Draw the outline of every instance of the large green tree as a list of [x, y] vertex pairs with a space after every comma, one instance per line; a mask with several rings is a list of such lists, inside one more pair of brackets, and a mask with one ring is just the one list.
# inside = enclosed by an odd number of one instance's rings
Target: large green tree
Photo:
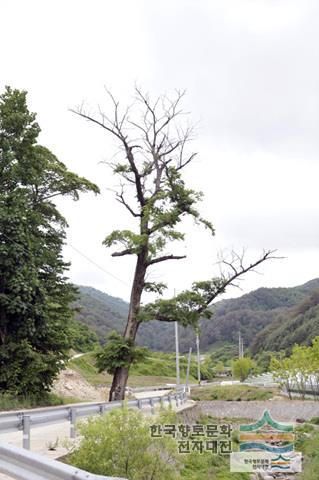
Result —
[[243, 357], [238, 359], [237, 359], [232, 362], [233, 373], [235, 378], [239, 379], [243, 383], [248, 377], [252, 371], [255, 367], [255, 363], [254, 362], [251, 358], [247, 357]]
[[183, 92], [176, 92], [175, 98], [171, 99], [164, 96], [152, 101], [148, 95], [137, 88], [135, 94], [136, 100], [132, 107], [121, 111], [119, 104], [110, 93], [112, 112], [109, 116], [100, 110], [99, 116], [92, 116], [82, 108], [73, 112], [103, 128], [106, 133], [112, 135], [118, 142], [122, 155], [110, 163], [113, 173], [120, 178], [120, 186], [116, 194], [116, 198], [136, 221], [136, 229], [113, 230], [105, 239], [104, 243], [107, 247], [120, 246], [119, 250], [111, 254], [115, 257], [134, 256], [136, 260], [135, 272], [132, 284], [128, 319], [122, 342], [122, 348], [118, 348], [118, 338], [115, 346], [118, 352], [126, 351], [125, 360], [119, 353], [118, 366], [114, 371], [114, 354], [104, 355], [105, 368], [114, 374], [109, 399], [123, 399], [131, 362], [136, 358], [135, 339], [139, 326], [142, 322], [155, 319], [167, 322], [177, 321], [184, 325], [197, 326], [200, 316], [209, 317], [211, 313], [208, 307], [216, 297], [238, 278], [271, 256], [271, 252], [266, 252], [252, 264], [244, 265], [242, 256], [234, 254], [229, 261], [222, 262], [230, 269], [218, 277], [194, 283], [191, 289], [181, 293], [172, 299], [160, 299], [141, 308], [142, 293], [146, 291], [162, 294], [165, 285], [158, 283], [151, 283], [146, 280], [146, 273], [154, 266], [167, 261], [184, 259], [185, 255], [174, 254], [170, 253], [172, 243], [184, 240], [185, 235], [178, 228], [185, 217], [193, 218], [196, 225], [203, 225], [210, 233], [214, 235], [214, 226], [200, 215], [197, 205], [203, 194], [187, 187], [182, 175], [183, 171], [195, 158], [195, 153], [188, 151], [188, 144], [192, 137], [192, 128], [186, 124], [182, 126], [178, 121], [183, 113], [180, 107], [183, 97]]
[[70, 195], [76, 200], [81, 192], [92, 191], [98, 193], [97, 186], [71, 172], [46, 148], [37, 143], [40, 128], [36, 121], [36, 115], [28, 110], [25, 91], [14, 90], [8, 87], [0, 97], [0, 391], [6, 391], [16, 394], [38, 394], [48, 389], [66, 357], [70, 346], [69, 321], [72, 317], [71, 303], [75, 298], [76, 291], [63, 275], [70, 265], [63, 260], [62, 251], [65, 234], [66, 221], [57, 209], [52, 199], [60, 195]]

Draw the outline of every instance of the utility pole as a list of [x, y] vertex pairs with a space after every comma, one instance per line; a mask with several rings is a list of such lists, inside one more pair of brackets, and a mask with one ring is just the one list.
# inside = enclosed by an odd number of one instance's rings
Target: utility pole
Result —
[[175, 321], [175, 335], [176, 353], [176, 388], [178, 389], [180, 385], [180, 377], [179, 358], [179, 349], [178, 330], [178, 323], [179, 322]]
[[186, 389], [188, 389], [189, 381], [190, 365], [191, 359], [192, 347], [190, 347], [188, 357], [187, 369], [186, 378]]
[[243, 358], [243, 341], [240, 330], [239, 333], [239, 340], [238, 344], [239, 350], [239, 358]]
[[196, 335], [196, 339], [197, 355], [197, 369], [198, 383], [200, 386], [201, 382], [200, 363], [200, 359], [199, 342], [199, 335], [197, 331]]
[[242, 358], [241, 349], [242, 349], [241, 334], [239, 329], [238, 342], [238, 358]]
[[[180, 383], [180, 376], [179, 357], [179, 347], [178, 328], [178, 323], [179, 322], [175, 321], [175, 339], [176, 359], [176, 389], [179, 389]], [[174, 287], [174, 299], [176, 296], [176, 291]]]

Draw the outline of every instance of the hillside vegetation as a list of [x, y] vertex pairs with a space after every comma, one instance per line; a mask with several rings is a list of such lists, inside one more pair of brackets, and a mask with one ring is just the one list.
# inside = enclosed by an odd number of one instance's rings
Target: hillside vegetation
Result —
[[[245, 348], [251, 348], [255, 354], [263, 350], [269, 350], [273, 351], [292, 347], [295, 342], [308, 343], [311, 338], [319, 334], [319, 324], [318, 311], [319, 295], [313, 292], [319, 291], [319, 279], [314, 279], [301, 286], [289, 288], [261, 288], [238, 298], [220, 301], [213, 306], [214, 314], [212, 319], [201, 321], [201, 349], [206, 350], [212, 350], [221, 345], [237, 345], [238, 333], [240, 329], [245, 342]], [[128, 310], [128, 304], [119, 298], [112, 297], [91, 287], [80, 286], [80, 297], [76, 305], [82, 309], [77, 315], [77, 319], [90, 327], [95, 331], [102, 342], [111, 330], [123, 331]], [[138, 343], [159, 351], [174, 351], [174, 324], [153, 321], [140, 326], [138, 337]], [[187, 352], [190, 346], [195, 347], [195, 336], [193, 330], [180, 327], [180, 347], [182, 352]]]
[[[172, 354], [168, 354], [156, 352], [151, 352], [144, 361], [131, 367], [129, 379], [129, 386], [135, 386], [158, 385], [176, 382], [176, 373], [175, 356]], [[91, 384], [95, 386], [106, 384], [110, 384], [112, 380], [111, 376], [105, 373], [98, 373], [95, 363], [94, 353], [88, 353], [76, 358], [70, 360], [68, 366], [79, 373]], [[186, 377], [187, 361], [186, 357], [180, 357], [180, 366], [181, 380], [185, 381]], [[194, 383], [196, 375], [196, 360], [193, 356], [190, 372], [190, 382]], [[203, 368], [203, 374], [206, 374]]]
[[264, 350], [280, 351], [281, 350], [290, 351], [294, 344], [303, 344], [310, 345], [313, 338], [319, 335], [319, 290], [318, 289], [294, 307], [278, 315], [276, 319], [269, 325], [257, 334], [252, 344], [252, 352], [255, 353]]
[[197, 401], [210, 401], [214, 400], [233, 401], [259, 401], [271, 399], [277, 391], [275, 389], [257, 388], [253, 386], [242, 385], [238, 385], [219, 386], [213, 385], [215, 386], [200, 387], [192, 388], [191, 393], [191, 399]]
[[79, 310], [76, 313], [76, 319], [88, 326], [95, 331], [101, 340], [104, 340], [106, 336], [110, 331], [115, 330], [122, 332], [124, 328], [128, 310], [128, 303], [119, 298], [113, 297], [92, 287], [82, 286], [77, 286], [79, 293], [79, 299], [74, 303], [74, 307]]

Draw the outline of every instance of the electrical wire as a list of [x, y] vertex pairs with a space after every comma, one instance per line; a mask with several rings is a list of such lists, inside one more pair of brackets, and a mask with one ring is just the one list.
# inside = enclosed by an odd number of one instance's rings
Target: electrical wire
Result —
[[66, 244], [70, 247], [75, 251], [89, 262], [99, 269], [103, 272], [115, 279], [123, 284], [127, 286], [129, 286], [129, 284], [120, 278], [116, 276], [102, 267], [93, 260], [89, 258], [89, 257], [78, 249], [69, 243]]
[[[127, 286], [129, 286], [129, 284], [120, 278], [116, 276], [102, 267], [84, 253], [82, 252], [76, 247], [68, 242], [66, 244], [89, 262], [97, 268], [111, 277], [116, 280]], [[29, 254], [28, 250], [27, 250], [20, 244], [3, 232], [1, 232], [1, 236], [2, 235], [9, 241], [13, 244], [14, 244], [20, 247], [25, 253]]]

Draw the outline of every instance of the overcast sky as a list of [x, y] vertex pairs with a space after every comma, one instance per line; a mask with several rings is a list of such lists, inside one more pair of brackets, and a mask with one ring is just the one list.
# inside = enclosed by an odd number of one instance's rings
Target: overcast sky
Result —
[[[71, 169], [99, 184], [102, 192], [100, 196], [84, 195], [79, 202], [60, 201], [59, 205], [70, 225], [64, 256], [73, 262], [69, 277], [76, 283], [94, 286], [110, 294], [128, 299], [134, 263], [128, 258], [112, 259], [107, 249], [101, 245], [103, 239], [112, 229], [125, 227], [129, 218], [107, 189], [114, 186], [114, 180], [102, 161], [109, 160], [116, 150], [116, 144], [101, 131], [68, 111], [84, 102], [94, 110], [98, 104], [108, 112], [104, 89], [105, 84], [124, 105], [130, 101], [135, 82], [154, 96], [186, 88], [185, 108], [198, 125], [194, 149], [200, 153], [186, 174], [189, 184], [206, 193], [200, 209], [214, 224], [217, 233], [213, 239], [202, 230], [196, 231], [191, 224], [185, 227], [189, 234], [184, 246], [176, 245], [173, 253], [187, 253], [187, 260], [163, 264], [152, 270], [151, 278], [169, 282], [169, 293], [182, 290], [196, 280], [208, 278], [218, 271], [215, 264], [218, 250], [247, 248], [248, 259], [257, 257], [264, 249], [278, 249], [278, 254], [288, 258], [271, 262], [259, 268], [260, 274], [249, 274], [241, 285], [244, 293], [262, 286], [295, 286], [318, 276], [319, 86], [319, 2], [315, 0], [166, 0], [69, 1], [2, 0], [0, 6], [1, 92], [5, 85], [27, 90], [30, 109], [37, 112], [42, 132], [39, 141], [51, 150]], [[237, 290], [229, 290], [228, 296], [238, 295]], [[83, 254], [102, 268], [88, 261]]]

